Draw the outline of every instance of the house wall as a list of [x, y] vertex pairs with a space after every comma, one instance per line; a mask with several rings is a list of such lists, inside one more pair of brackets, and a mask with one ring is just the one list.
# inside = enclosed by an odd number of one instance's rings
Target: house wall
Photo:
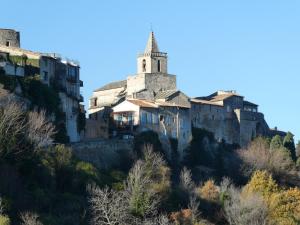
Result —
[[1, 68], [2, 66], [4, 70], [6, 75], [20, 76], [23, 77], [24, 75], [24, 67], [16, 65], [11, 64], [7, 62], [1, 62], [0, 65]]
[[134, 124], [132, 125], [138, 125], [140, 122], [140, 107], [132, 103], [127, 101], [123, 101], [123, 102], [119, 104], [113, 108], [113, 113], [128, 112], [133, 112], [133, 116]]
[[[137, 58], [137, 72], [138, 74], [145, 73], [158, 73], [158, 60], [160, 60], [160, 72], [163, 73], [167, 74], [168, 73], [167, 62], [167, 57], [165, 56], [160, 56], [160, 54], [158, 52], [155, 57], [145, 54], [142, 55]], [[146, 71], [143, 70], [143, 60], [147, 61], [146, 62]]]
[[[110, 106], [116, 103], [120, 100], [120, 93], [124, 91], [125, 88], [123, 87], [119, 88], [118, 88], [101, 91], [97, 91], [93, 92], [93, 95], [89, 103], [89, 111], [88, 109], [89, 114], [91, 114], [97, 112], [99, 109], [100, 108], [104, 106]], [[94, 106], [94, 99], [97, 98], [97, 106]]]
[[191, 109], [191, 113], [192, 123], [194, 127], [199, 128], [205, 129], [213, 133], [217, 141], [221, 141], [222, 139], [231, 144], [237, 143], [237, 144], [241, 143], [239, 138], [240, 134], [239, 122], [237, 119], [235, 114], [231, 112], [227, 112], [226, 108], [221, 106], [212, 105], [204, 104], [197, 104], [193, 103]]
[[146, 88], [145, 79], [146, 74], [143, 73], [127, 77], [127, 96], [132, 97], [133, 97], [133, 93], [135, 93], [144, 90]]

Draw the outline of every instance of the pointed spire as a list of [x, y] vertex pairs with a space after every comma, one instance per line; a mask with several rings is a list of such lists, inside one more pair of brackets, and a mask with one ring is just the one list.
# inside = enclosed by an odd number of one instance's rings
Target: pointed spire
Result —
[[145, 49], [145, 53], [158, 52], [159, 52], [158, 46], [156, 40], [154, 36], [154, 32], [152, 31], [149, 36], [147, 44]]

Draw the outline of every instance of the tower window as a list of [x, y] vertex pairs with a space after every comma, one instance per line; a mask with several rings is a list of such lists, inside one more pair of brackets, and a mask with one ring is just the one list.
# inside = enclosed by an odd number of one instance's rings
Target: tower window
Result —
[[97, 98], [96, 98], [94, 99], [93, 100], [93, 106], [97, 106]]
[[159, 59], [157, 62], [157, 68], [158, 72], [161, 72], [161, 64]]
[[8, 41], [6, 41], [6, 46], [9, 47], [10, 46], [10, 42]]
[[142, 65], [143, 72], [146, 72], [146, 60], [144, 59], [143, 58]]

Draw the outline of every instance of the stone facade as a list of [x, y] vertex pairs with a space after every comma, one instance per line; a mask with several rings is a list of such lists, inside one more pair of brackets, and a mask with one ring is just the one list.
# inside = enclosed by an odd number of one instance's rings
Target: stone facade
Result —
[[[80, 133], [77, 128], [77, 119], [80, 112], [80, 102], [83, 102], [83, 98], [80, 94], [80, 89], [83, 85], [83, 83], [80, 79], [80, 67], [79, 63], [71, 60], [66, 60], [57, 54], [41, 53], [23, 49], [18, 46], [20, 46], [19, 33], [11, 30], [0, 30], [0, 40], [4, 40], [7, 38], [14, 38], [14, 42], [8, 46], [0, 44], [0, 56], [6, 55], [5, 67], [4, 68], [6, 75], [20, 76], [39, 75], [40, 81], [45, 84], [52, 87], [56, 91], [58, 92], [61, 102], [60, 106], [65, 115], [65, 124], [68, 136], [71, 142], [80, 142]], [[16, 63], [12, 65], [13, 69], [7, 66], [12, 63], [10, 58], [22, 58]], [[0, 58], [0, 66], [2, 65], [3, 57]]]
[[[99, 89], [94, 91], [90, 106], [89, 112], [91, 116], [102, 111], [104, 106], [112, 108], [112, 114], [110, 115], [116, 125], [113, 129], [120, 134], [129, 134], [134, 135], [140, 132], [148, 130], [152, 130], [158, 133], [163, 144], [168, 142], [169, 138], [174, 138], [178, 140], [178, 149], [182, 156], [183, 152], [188, 145], [192, 137], [191, 129], [192, 127], [204, 129], [212, 132], [218, 141], [224, 141], [230, 144], [237, 144], [241, 146], [245, 146], [254, 138], [258, 136], [271, 136], [278, 132], [270, 129], [262, 113], [258, 112], [258, 105], [244, 100], [244, 97], [233, 91], [218, 91], [208, 96], [202, 97], [191, 98], [186, 95], [177, 89], [176, 82], [176, 76], [168, 74], [167, 57], [167, 53], [160, 52], [153, 33], [151, 31], [144, 53], [138, 55], [137, 60], [137, 74], [128, 76], [126, 80], [111, 83]], [[108, 120], [109, 115], [100, 118]]]
[[93, 164], [97, 167], [101, 169], [107, 169], [119, 167], [122, 167], [122, 163], [124, 162], [124, 158], [127, 159], [132, 160], [133, 156], [133, 142], [130, 140], [113, 140], [115, 141], [107, 140], [103, 140], [99, 141], [93, 141], [77, 143], [70, 145], [75, 155], [81, 160], [89, 162]]
[[10, 29], [0, 29], [0, 45], [3, 45], [9, 47], [20, 47], [20, 33], [14, 30]]

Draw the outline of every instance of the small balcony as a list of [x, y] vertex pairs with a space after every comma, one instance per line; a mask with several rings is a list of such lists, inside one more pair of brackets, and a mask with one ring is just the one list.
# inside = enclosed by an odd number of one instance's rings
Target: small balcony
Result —
[[81, 80], [79, 80], [80, 87], [83, 87], [83, 81]]

